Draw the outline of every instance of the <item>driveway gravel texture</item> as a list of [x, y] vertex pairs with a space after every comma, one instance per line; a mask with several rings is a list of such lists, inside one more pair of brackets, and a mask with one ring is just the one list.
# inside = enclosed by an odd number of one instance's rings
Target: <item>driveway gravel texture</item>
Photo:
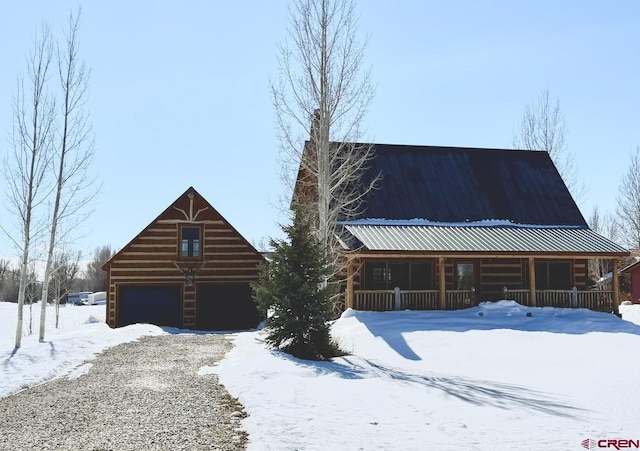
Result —
[[197, 375], [202, 366], [214, 366], [232, 346], [222, 334], [199, 334], [181, 333], [147, 337], [108, 349], [92, 361], [88, 372], [75, 379], [63, 377], [0, 400], [0, 450], [95, 450], [241, 450], [246, 448], [247, 434], [240, 428], [240, 421], [246, 416], [240, 404], [219, 384], [217, 374]]

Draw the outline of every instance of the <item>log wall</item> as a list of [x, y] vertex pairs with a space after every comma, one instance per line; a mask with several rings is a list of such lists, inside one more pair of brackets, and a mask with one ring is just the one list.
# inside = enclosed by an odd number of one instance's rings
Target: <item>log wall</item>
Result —
[[[118, 319], [118, 287], [124, 285], [138, 285], [176, 283], [183, 285], [183, 312], [182, 323], [185, 328], [194, 327], [196, 315], [196, 299], [195, 282], [222, 283], [245, 283], [256, 281], [258, 277], [258, 266], [265, 261], [262, 255], [249, 243], [203, 198], [191, 187], [137, 236], [110, 260], [103, 268], [107, 273], [108, 294], [107, 303], [107, 323], [112, 327], [116, 327]], [[180, 230], [182, 226], [201, 227], [201, 252], [199, 257], [187, 258], [180, 257]]]

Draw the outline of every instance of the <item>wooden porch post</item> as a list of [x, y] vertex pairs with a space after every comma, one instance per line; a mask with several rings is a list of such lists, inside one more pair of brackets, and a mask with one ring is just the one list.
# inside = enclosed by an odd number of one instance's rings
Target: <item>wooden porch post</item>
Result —
[[619, 262], [618, 258], [614, 258], [612, 262], [612, 279], [613, 283], [612, 290], [613, 290], [612, 297], [613, 310], [615, 314], [619, 314], [619, 277], [618, 272]]
[[445, 271], [445, 260], [443, 256], [438, 257], [439, 277], [439, 302], [441, 310], [446, 310], [446, 295], [445, 286], [446, 282]]
[[347, 279], [346, 296], [345, 303], [347, 308], [353, 308], [353, 301], [354, 297], [353, 288], [354, 287], [353, 280], [354, 271], [353, 264], [353, 260], [349, 258], [347, 265]]
[[529, 302], [530, 306], [536, 306], [536, 299], [535, 276], [535, 264], [534, 257], [530, 256], [528, 260], [529, 268], [529, 276], [530, 294], [530, 298]]

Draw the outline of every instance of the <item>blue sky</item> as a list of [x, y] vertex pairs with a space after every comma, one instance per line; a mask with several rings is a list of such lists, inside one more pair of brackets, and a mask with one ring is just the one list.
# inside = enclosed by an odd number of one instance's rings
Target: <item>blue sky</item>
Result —
[[[287, 194], [279, 177], [278, 147], [268, 78], [277, 76], [276, 59], [277, 44], [286, 37], [287, 13], [285, 0], [234, 2], [210, 1], [117, 1], [84, 3], [79, 52], [92, 69], [89, 107], [96, 137], [95, 170], [103, 186], [94, 213], [85, 222], [74, 247], [90, 252], [102, 243], [120, 249], [191, 185], [195, 188], [250, 241], [279, 234], [278, 222], [285, 220], [276, 207], [280, 197]], [[597, 203], [603, 211], [615, 211], [615, 199], [631, 154], [639, 144], [640, 94], [640, 3], [633, 1], [424, 1], [402, 0], [396, 1], [358, 1], [361, 37], [370, 36], [365, 59], [378, 90], [364, 122], [367, 140], [385, 143], [508, 148], [525, 107], [546, 88], [560, 103], [568, 124], [567, 145], [576, 157], [580, 180], [587, 188], [579, 207], [587, 218]], [[18, 73], [25, 70], [25, 56], [43, 17], [59, 32], [78, 1], [35, 1], [3, 2], [0, 9], [0, 154], [6, 154], [12, 121], [11, 104]], [[0, 239], [0, 256], [15, 253], [9, 244]], [[2, 214], [0, 224], [8, 225], [7, 216]]]

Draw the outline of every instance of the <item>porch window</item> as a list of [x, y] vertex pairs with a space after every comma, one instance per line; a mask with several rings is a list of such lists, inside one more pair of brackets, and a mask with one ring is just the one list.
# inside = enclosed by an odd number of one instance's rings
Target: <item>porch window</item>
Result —
[[182, 227], [180, 230], [181, 239], [180, 242], [180, 256], [183, 257], [197, 258], [200, 257], [200, 237], [201, 231], [199, 227]]
[[411, 289], [410, 264], [407, 262], [399, 263], [393, 262], [388, 263], [389, 275], [389, 282], [388, 289], [393, 289], [398, 286], [401, 290], [407, 290]]
[[431, 262], [416, 262], [411, 264], [411, 290], [431, 290], [435, 288], [434, 283], [433, 266]]
[[456, 263], [456, 286], [458, 290], [471, 290], [474, 286], [474, 263]]
[[569, 290], [572, 288], [571, 273], [571, 264], [568, 262], [535, 262], [535, 278], [536, 288], [540, 290]]
[[398, 286], [402, 290], [427, 290], [434, 289], [433, 264], [428, 261], [404, 261], [402, 262], [365, 262], [364, 267], [364, 274], [363, 289], [368, 290], [391, 290]]
[[377, 262], [375, 263], [365, 263], [365, 289], [370, 290], [382, 290], [386, 289], [387, 283], [387, 273], [386, 262]]

